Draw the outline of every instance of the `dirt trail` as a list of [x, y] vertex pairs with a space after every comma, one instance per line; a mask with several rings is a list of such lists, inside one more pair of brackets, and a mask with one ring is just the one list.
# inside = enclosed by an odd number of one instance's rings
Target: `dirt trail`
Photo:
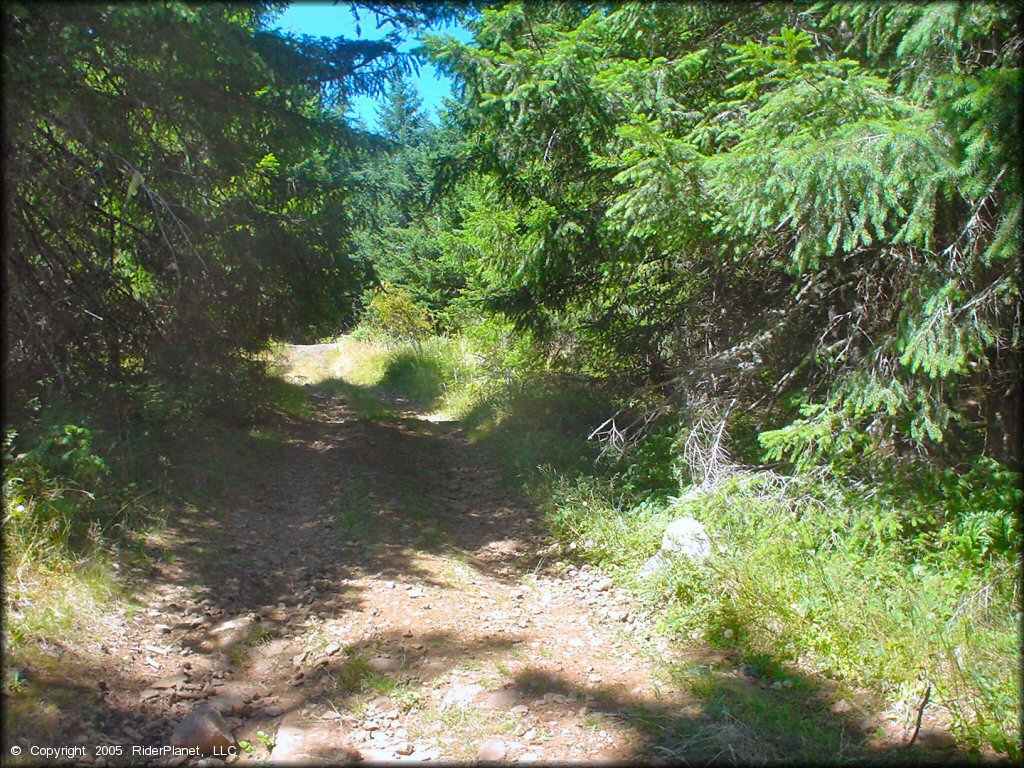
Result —
[[[709, 721], [700, 704], [659, 673], [670, 652], [626, 597], [598, 574], [564, 561], [545, 539], [531, 509], [466, 440], [456, 423], [427, 421], [411, 413], [382, 423], [360, 419], [341, 398], [309, 386], [314, 419], [289, 421], [274, 438], [240, 449], [249, 459], [232, 465], [215, 491], [219, 509], [198, 509], [170, 528], [163, 541], [166, 556], [148, 573], [143, 611], [111, 628], [110, 640], [97, 651], [100, 688], [93, 721], [76, 724], [87, 743], [166, 745], [177, 722], [204, 701], [221, 711], [237, 738], [252, 745], [236, 761], [335, 762], [350, 757], [391, 761], [501, 759], [512, 763], [653, 760], [686, 746], [700, 760], [788, 759], [805, 747], [782, 736], [776, 743], [761, 743], [728, 710]], [[697, 661], [710, 667], [724, 659], [703, 653]], [[754, 688], [754, 695], [785, 696]], [[735, 686], [752, 688], [740, 675]]]
[[220, 710], [238, 738], [254, 745], [239, 761], [264, 760], [275, 743], [274, 760], [318, 758], [336, 761], [357, 750], [365, 760], [408, 761], [499, 758], [512, 762], [622, 760], [644, 754], [647, 734], [621, 715], [625, 710], [684, 713], [686, 708], [650, 674], [645, 657], [664, 651], [658, 640], [637, 640], [643, 621], [607, 579], [555, 560], [529, 507], [467, 443], [456, 424], [406, 417], [381, 423], [358, 419], [342, 399], [309, 387], [315, 419], [289, 422], [285, 438], [223, 481], [222, 506], [213, 520], [198, 512], [166, 536], [167, 559], [152, 568], [146, 611], [125, 624], [114, 652], [122, 655], [123, 680], [107, 686], [106, 705], [122, 733], [138, 743], [165, 744], [176, 722], [204, 700]]

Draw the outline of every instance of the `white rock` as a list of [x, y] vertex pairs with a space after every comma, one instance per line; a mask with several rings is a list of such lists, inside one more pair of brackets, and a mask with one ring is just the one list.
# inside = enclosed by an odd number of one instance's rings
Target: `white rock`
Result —
[[841, 714], [850, 712], [853, 708], [849, 701], [845, 699], [841, 699], [830, 706], [830, 711], [835, 714]]
[[440, 707], [443, 710], [452, 707], [463, 707], [467, 706], [481, 693], [485, 690], [484, 687], [477, 684], [456, 684], [446, 693]]
[[485, 741], [478, 749], [477, 756], [477, 762], [498, 762], [505, 759], [507, 752], [507, 748], [504, 742], [494, 739]]
[[676, 520], [669, 524], [664, 531], [662, 545], [662, 550], [668, 552], [677, 552], [698, 559], [704, 559], [710, 555], [711, 549], [711, 541], [704, 527], [699, 521], [689, 517]]
[[339, 738], [336, 724], [329, 724], [306, 720], [295, 711], [288, 713], [277, 732], [275, 745], [269, 759], [270, 765], [284, 765], [331, 766], [346, 762], [363, 760], [363, 755], [352, 744]]
[[660, 550], [643, 565], [642, 572], [645, 576], [652, 574], [669, 564], [672, 560], [681, 556], [700, 562], [711, 555], [711, 541], [703, 525], [693, 518], [683, 517], [670, 523], [665, 529]]

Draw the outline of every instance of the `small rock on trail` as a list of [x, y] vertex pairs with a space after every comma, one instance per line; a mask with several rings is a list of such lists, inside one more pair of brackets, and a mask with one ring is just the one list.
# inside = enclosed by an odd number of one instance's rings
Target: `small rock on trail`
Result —
[[491, 762], [499, 762], [505, 759], [507, 752], [507, 747], [505, 743], [499, 740], [490, 739], [484, 742], [480, 745], [477, 754], [477, 760], [484, 763]]
[[295, 765], [324, 766], [362, 760], [363, 756], [358, 749], [341, 739], [337, 726], [321, 723], [308, 721], [297, 714], [288, 714], [277, 731], [276, 742], [270, 757], [270, 765]]
[[216, 709], [205, 704], [197, 707], [176, 727], [171, 737], [171, 745], [180, 748], [198, 748], [203, 755], [210, 755], [216, 750], [224, 752], [235, 744], [235, 738], [227, 724]]
[[442, 702], [441, 707], [443, 709], [454, 707], [466, 707], [472, 702], [485, 690], [483, 686], [476, 684], [460, 684], [454, 686], [446, 694]]
[[511, 689], [506, 689], [492, 692], [481, 698], [479, 704], [482, 708], [489, 709], [496, 709], [514, 706], [518, 701], [518, 695], [516, 691]]

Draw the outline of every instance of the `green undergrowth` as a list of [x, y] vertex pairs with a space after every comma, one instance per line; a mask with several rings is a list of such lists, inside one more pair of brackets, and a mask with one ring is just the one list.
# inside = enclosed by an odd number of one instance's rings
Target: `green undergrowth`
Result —
[[529, 487], [534, 487], [542, 472], [554, 472], [571, 475], [585, 470], [591, 466], [596, 454], [595, 445], [587, 443], [586, 437], [604, 403], [600, 393], [580, 382], [537, 375], [511, 386], [498, 386], [488, 391], [483, 389], [471, 407], [454, 413], [467, 429], [470, 440], [495, 457], [507, 476], [526, 482]]
[[[929, 534], [907, 535], [910, 500], [901, 509], [883, 494], [821, 478], [787, 477], [764, 471], [739, 471], [716, 485], [638, 500], [611, 480], [551, 478], [547, 517], [557, 537], [573, 543], [581, 556], [618, 574], [652, 610], [661, 609], [663, 630], [677, 637], [698, 637], [750, 659], [763, 658], [871, 691], [899, 712], [910, 712], [929, 684], [963, 744], [1018, 758], [1019, 663], [1019, 533], [1011, 530], [1001, 546], [982, 559], [965, 557], [965, 539], [979, 534], [956, 523]], [[666, 524], [684, 516], [702, 521], [712, 541], [712, 555], [702, 564], [683, 559], [647, 577], [642, 572], [643, 563], [658, 550]], [[1001, 480], [1008, 503], [1017, 498], [1012, 477]], [[977, 497], [986, 498], [978, 478]]]
[[385, 420], [396, 417], [397, 400], [416, 408], [429, 410], [440, 406], [450, 390], [470, 375], [470, 368], [464, 361], [465, 355], [458, 342], [446, 338], [434, 337], [416, 343], [395, 341], [384, 337], [367, 337], [363, 334], [340, 337], [332, 348], [325, 349], [320, 355], [298, 357], [278, 366], [286, 382], [293, 386], [311, 384], [332, 394], [339, 395], [363, 418], [370, 420]]
[[41, 409], [19, 429], [8, 428], [4, 442], [3, 550], [4, 560], [4, 629], [5, 731], [46, 744], [64, 713], [73, 706], [90, 674], [76, 660], [75, 646], [101, 637], [108, 623], [131, 606], [131, 591], [123, 576], [145, 559], [142, 536], [167, 514], [168, 506], [159, 493], [164, 477], [160, 453], [151, 450], [148, 472], [138, 471], [145, 464], [137, 453], [145, 441], [139, 434], [120, 441], [81, 416], [68, 424], [72, 409], [61, 408], [45, 414]]
[[[165, 534], [188, 517], [207, 524], [216, 513], [216, 500], [246, 462], [259, 461], [282, 445], [281, 414], [305, 419], [312, 413], [303, 390], [261, 373], [262, 365], [255, 361], [232, 373], [210, 371], [202, 381], [135, 381], [79, 396], [52, 395], [25, 403], [7, 415], [3, 444], [3, 529], [5, 732], [43, 744], [57, 733], [57, 725], [68, 712], [84, 706], [79, 688], [94, 689], [96, 675], [87, 653], [137, 608], [136, 599], [151, 564], [177, 556]], [[223, 420], [210, 419], [211, 412], [225, 416]]]

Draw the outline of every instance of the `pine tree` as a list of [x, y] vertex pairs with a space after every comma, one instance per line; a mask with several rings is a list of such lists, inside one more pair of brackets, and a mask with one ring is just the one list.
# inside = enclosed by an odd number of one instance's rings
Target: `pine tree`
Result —
[[1004, 461], [1020, 453], [1013, 412], [1019, 409], [1019, 275], [1021, 183], [1017, 158], [1021, 93], [1019, 20], [1007, 6], [986, 3], [888, 5], [857, 3], [811, 6], [666, 4], [605, 6], [513, 3], [485, 10], [474, 27], [475, 43], [428, 40], [435, 59], [463, 82], [463, 167], [481, 175], [454, 242], [486, 278], [486, 303], [534, 330], [565, 328], [584, 342], [593, 369], [649, 382], [679, 404], [705, 399], [778, 404], [763, 414], [762, 428], [792, 418], [791, 427], [764, 435], [769, 454], [829, 459], [841, 434], [869, 436], [850, 449], [863, 456], [958, 455], [983, 448]]
[[423, 114], [422, 101], [413, 86], [402, 78], [396, 78], [388, 86], [385, 99], [378, 109], [379, 136], [375, 153], [358, 172], [357, 181], [360, 188], [362, 217], [356, 236], [358, 258], [372, 268], [378, 282], [407, 291], [419, 307], [436, 312], [443, 309], [461, 284], [461, 278], [443, 258], [440, 243], [450, 215], [444, 203], [434, 198], [435, 161], [438, 153], [440, 130]]
[[5, 121], [8, 228], [5, 255], [5, 324], [8, 334], [8, 394], [18, 400], [49, 380], [69, 390], [152, 375], [189, 379], [219, 368], [239, 350], [253, 350], [284, 330], [285, 318], [304, 327], [321, 327], [345, 313], [359, 287], [357, 268], [349, 258], [348, 189], [341, 183], [360, 147], [360, 137], [341, 121], [334, 107], [362, 88], [371, 88], [403, 62], [390, 44], [284, 36], [264, 30], [270, 7], [171, 3], [150, 5], [18, 4], [5, 5]]

